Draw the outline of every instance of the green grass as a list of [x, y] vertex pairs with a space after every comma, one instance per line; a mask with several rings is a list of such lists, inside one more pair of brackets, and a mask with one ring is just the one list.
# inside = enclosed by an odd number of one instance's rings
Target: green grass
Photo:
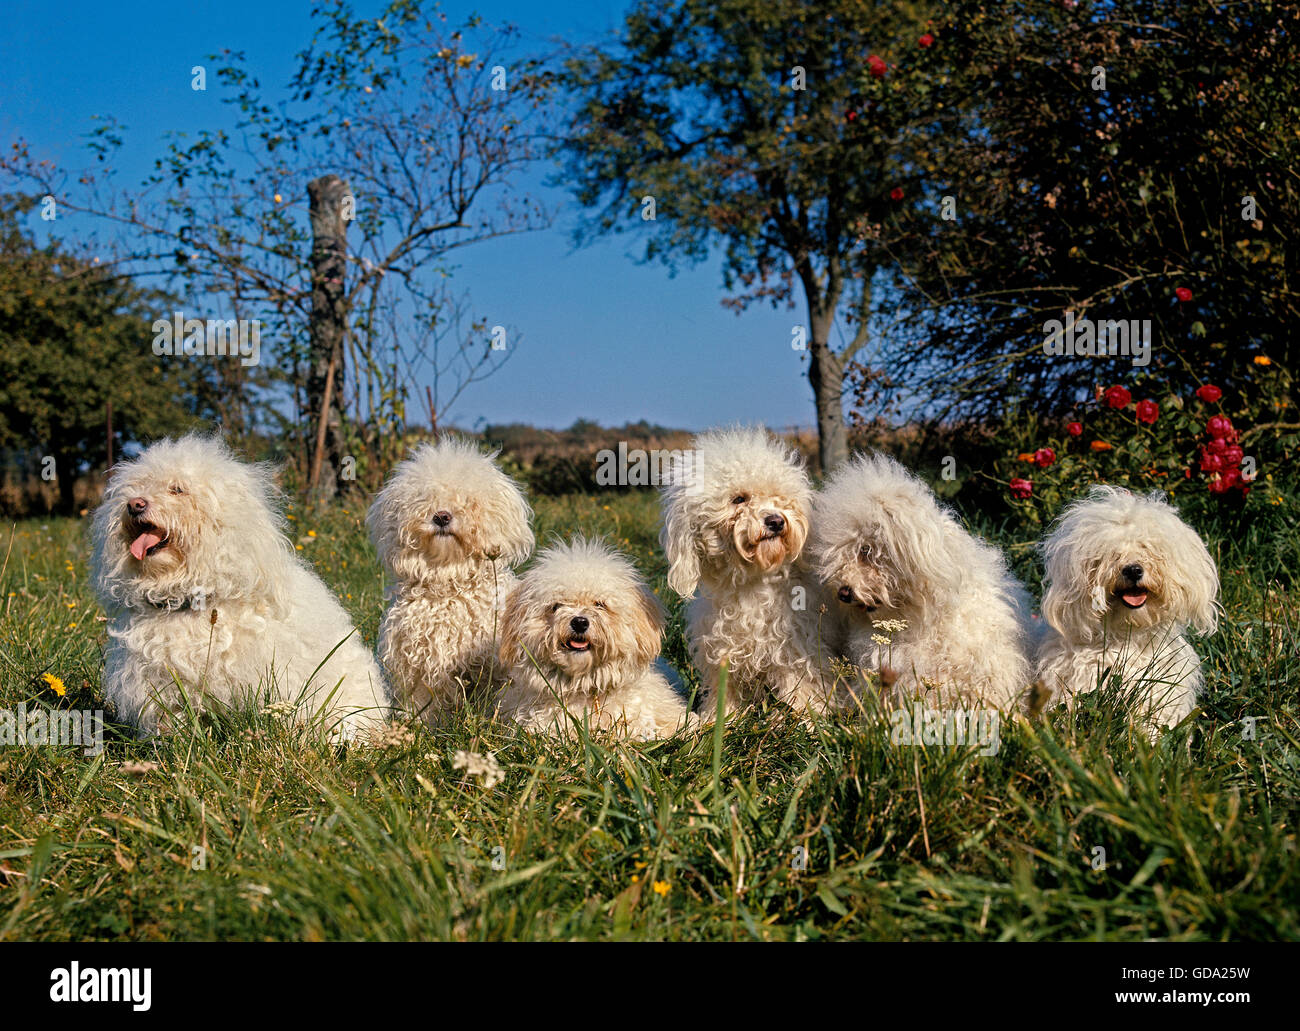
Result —
[[[1284, 939], [1300, 937], [1296, 823], [1300, 785], [1296, 605], [1255, 561], [1279, 549], [1247, 531], [1212, 543], [1223, 571], [1226, 617], [1220, 631], [1201, 645], [1210, 683], [1200, 716], [1152, 744], [1128, 727], [1111, 699], [1095, 698], [1073, 721], [1056, 712], [1039, 724], [1003, 724], [1000, 749], [892, 746], [885, 716], [807, 727], [773, 710], [728, 723], [719, 754], [712, 734], [644, 745], [595, 740], [540, 741], [476, 713], [436, 734], [414, 724], [384, 747], [338, 750], [275, 716], [252, 711], [204, 717], [172, 738], [140, 742], [116, 733], [98, 758], [70, 749], [0, 747], [0, 939], [517, 939], [521, 938]], [[54, 520], [17, 525], [0, 585], [0, 706], [102, 707], [97, 687], [105, 632], [88, 586], [83, 522]], [[686, 669], [679, 604], [665, 585], [652, 495], [538, 499], [539, 540], [577, 530], [605, 534], [630, 552], [672, 611], [666, 655]], [[338, 592], [372, 644], [382, 605], [382, 581], [356, 511], [312, 517], [296, 512], [304, 553]], [[505, 777], [491, 788], [452, 764], [457, 751], [495, 753]], [[1027, 541], [1001, 536], [1022, 572], [1034, 568]], [[68, 685], [60, 699], [40, 677], [48, 671]], [[1244, 717], [1258, 718], [1256, 740], [1243, 739]]]

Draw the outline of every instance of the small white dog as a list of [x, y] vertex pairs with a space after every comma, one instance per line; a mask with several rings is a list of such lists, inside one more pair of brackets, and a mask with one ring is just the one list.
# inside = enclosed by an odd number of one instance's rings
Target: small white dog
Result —
[[116, 464], [93, 522], [93, 576], [96, 590], [110, 618], [104, 678], [105, 693], [120, 715], [146, 733], [168, 729], [183, 704], [176, 686], [178, 680], [197, 709], [207, 700], [228, 704], [266, 695], [324, 716], [328, 726], [351, 738], [360, 727], [379, 724], [387, 715], [387, 700], [380, 670], [333, 593], [298, 556], [286, 536], [270, 467], [239, 462], [218, 439], [189, 436], [155, 443], [134, 460]]
[[478, 687], [490, 693], [504, 682], [495, 661], [504, 601], [516, 581], [512, 568], [526, 559], [534, 547], [530, 508], [519, 486], [471, 443], [446, 437], [436, 445], [424, 444], [397, 466], [367, 514], [367, 523], [380, 559], [393, 580], [380, 632], [379, 657], [392, 681], [397, 701], [432, 724], [461, 705]]
[[836, 595], [850, 619], [846, 657], [864, 671], [888, 672], [895, 691], [909, 696], [932, 686], [943, 704], [978, 703], [1002, 709], [1012, 709], [1029, 689], [1032, 669], [1028, 595], [1009, 571], [1001, 552], [966, 531], [923, 482], [885, 454], [858, 455], [835, 472], [814, 501], [814, 538], [810, 548], [821, 579]]
[[500, 698], [500, 712], [533, 731], [563, 734], [570, 728], [569, 716], [588, 719], [592, 729], [609, 730], [640, 740], [666, 737], [693, 723], [684, 701], [654, 664], [663, 639], [663, 609], [629, 561], [600, 542], [580, 538], [567, 545], [559, 544], [545, 550], [508, 599], [500, 652], [502, 662], [509, 667], [511, 682]]
[[1137, 718], [1150, 728], [1175, 725], [1192, 711], [1202, 680], [1199, 658], [1185, 635], [1189, 627], [1202, 634], [1214, 631], [1217, 620], [1218, 571], [1204, 543], [1158, 492], [1143, 497], [1115, 487], [1099, 486], [1064, 510], [1044, 545], [1046, 575], [1042, 613], [1051, 630], [1040, 647], [1038, 675], [1054, 702], [1069, 701], [1072, 696], [1089, 692], [1116, 676], [1142, 698]]
[[689, 602], [686, 630], [694, 662], [701, 671], [703, 686], [698, 712], [705, 721], [715, 718], [720, 666], [726, 661], [729, 669], [725, 713], [757, 703], [768, 688], [782, 702], [799, 711], [824, 712], [833, 705], [833, 693], [817, 657], [822, 591], [800, 559], [808, 535], [811, 485], [795, 453], [758, 427], [711, 430], [697, 437], [675, 466], [663, 494], [664, 526], [661, 540], [669, 562], [668, 583]]

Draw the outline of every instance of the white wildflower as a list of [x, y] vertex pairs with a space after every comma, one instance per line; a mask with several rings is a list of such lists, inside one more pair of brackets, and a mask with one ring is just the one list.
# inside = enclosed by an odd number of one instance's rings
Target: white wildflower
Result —
[[498, 763], [493, 753], [480, 754], [475, 752], [457, 751], [453, 755], [452, 763], [453, 769], [463, 769], [469, 776], [480, 776], [483, 780], [483, 787], [490, 789], [504, 779], [504, 772]]

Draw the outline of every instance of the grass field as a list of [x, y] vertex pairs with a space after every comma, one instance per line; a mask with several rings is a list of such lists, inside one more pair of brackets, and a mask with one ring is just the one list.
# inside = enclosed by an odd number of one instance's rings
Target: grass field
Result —
[[[0, 939], [515, 939], [586, 938], [747, 939], [1294, 939], [1300, 936], [1300, 883], [1296, 823], [1300, 810], [1300, 634], [1295, 597], [1269, 585], [1300, 562], [1298, 540], [1260, 539], [1251, 531], [1209, 543], [1222, 571], [1225, 620], [1201, 646], [1209, 682], [1200, 715], [1153, 744], [1127, 726], [1110, 699], [1096, 698], [1072, 721], [1057, 712], [1038, 724], [1003, 723], [999, 749], [896, 746], [885, 717], [805, 728], [773, 710], [727, 724], [716, 763], [713, 733], [646, 745], [541, 741], [471, 712], [453, 731], [395, 728], [382, 747], [337, 750], [259, 711], [206, 718], [171, 739], [140, 742], [116, 733], [96, 758], [71, 748], [0, 747]], [[105, 628], [88, 586], [84, 522], [52, 520], [21, 523], [6, 536], [0, 624], [0, 707], [102, 708], [97, 688]], [[664, 584], [654, 496], [644, 493], [538, 500], [539, 539], [577, 529], [606, 535], [633, 556], [673, 612], [665, 654], [686, 670], [679, 606]], [[356, 510], [314, 517], [296, 509], [293, 525], [304, 554], [337, 591], [372, 644], [381, 612], [382, 581]], [[453, 765], [458, 752], [493, 753], [504, 776], [494, 784]], [[997, 536], [1035, 590], [1038, 576], [1029, 541]], [[47, 672], [67, 685], [62, 697], [41, 677]]]

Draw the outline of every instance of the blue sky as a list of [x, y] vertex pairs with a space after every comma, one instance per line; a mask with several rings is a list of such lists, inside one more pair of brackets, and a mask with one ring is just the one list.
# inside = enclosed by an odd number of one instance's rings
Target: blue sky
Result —
[[[457, 424], [518, 421], [563, 428], [581, 416], [609, 425], [640, 418], [691, 429], [732, 421], [760, 421], [774, 427], [813, 425], [814, 410], [800, 355], [790, 348], [791, 325], [804, 320], [802, 306], [790, 312], [758, 308], [739, 316], [720, 306], [725, 293], [716, 261], [670, 276], [666, 267], [637, 263], [631, 237], [610, 238], [575, 251], [570, 238], [579, 210], [566, 192], [544, 192], [544, 199], [561, 209], [555, 225], [548, 230], [459, 252], [456, 281], [490, 322], [517, 326], [523, 340], [501, 372], [469, 389], [450, 416]], [[224, 47], [246, 51], [249, 66], [267, 87], [289, 81], [295, 54], [310, 40], [309, 4], [238, 0], [191, 3], [141, 2], [113, 5], [76, 0], [11, 0], [6, 6], [6, 31], [0, 38], [0, 145], [23, 136], [36, 154], [75, 168], [85, 164], [82, 137], [96, 125], [92, 116], [112, 115], [129, 128], [120, 181], [135, 182], [148, 169], [168, 130], [191, 131], [220, 122], [219, 90], [211, 80], [206, 94], [190, 91], [190, 67]], [[444, 3], [452, 22], [473, 10], [491, 22], [513, 21], [540, 50], [551, 37], [584, 42], [615, 30], [628, 4], [611, 0], [547, 4], [486, 0], [480, 4]], [[534, 188], [555, 169], [545, 167], [525, 187]], [[357, 11], [380, 7], [357, 0]]]

